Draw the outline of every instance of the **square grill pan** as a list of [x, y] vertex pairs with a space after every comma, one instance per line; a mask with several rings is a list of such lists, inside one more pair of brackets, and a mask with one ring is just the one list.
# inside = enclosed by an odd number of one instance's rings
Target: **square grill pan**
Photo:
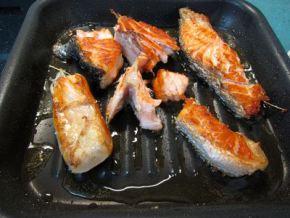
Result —
[[51, 110], [51, 97], [49, 93], [50, 78], [55, 76], [56, 71], [48, 67], [51, 65], [62, 68], [69, 72], [80, 72], [87, 77], [92, 91], [103, 111], [107, 101], [114, 91], [114, 86], [104, 92], [97, 88], [96, 77], [82, 70], [74, 63], [63, 63], [52, 55], [52, 46], [69, 29], [79, 27], [113, 27], [116, 21], [110, 9], [157, 26], [166, 30], [174, 37], [178, 37], [178, 8], [189, 7], [194, 10], [208, 15], [213, 25], [223, 38], [237, 50], [244, 64], [262, 85], [273, 103], [286, 108], [290, 109], [290, 66], [288, 58], [262, 14], [249, 4], [243, 1], [182, 0], [138, 1], [123, 0], [119, 1], [42, 0], [33, 4], [28, 13], [0, 79], [0, 134], [1, 138], [0, 151], [0, 213], [4, 216], [53, 216], [70, 217], [77, 216], [88, 217], [92, 216], [123, 217], [148, 217], [152, 216], [179, 217], [193, 215], [229, 215], [233, 212], [242, 215], [268, 214], [286, 215], [289, 208], [289, 169], [290, 151], [289, 147], [290, 135], [290, 113], [280, 113], [269, 108], [263, 108], [261, 115], [250, 121], [234, 118], [208, 86], [196, 77], [195, 72], [188, 68], [182, 51], [172, 57], [167, 64], [159, 64], [154, 71], [161, 67], [171, 70], [184, 72], [190, 79], [190, 84], [186, 94], [194, 97], [201, 103], [207, 106], [212, 113], [234, 130], [242, 132], [254, 141], [260, 141], [269, 161], [269, 166], [265, 172], [257, 172], [252, 176], [237, 178], [226, 177], [213, 169], [200, 159], [193, 147], [175, 128], [174, 119], [182, 107], [181, 103], [171, 103], [162, 105], [158, 110], [164, 125], [163, 129], [159, 134], [140, 129], [130, 107], [125, 107], [109, 126], [113, 134], [114, 150], [112, 156], [103, 163], [89, 172], [81, 175], [73, 175], [69, 173], [60, 155], [54, 133]]

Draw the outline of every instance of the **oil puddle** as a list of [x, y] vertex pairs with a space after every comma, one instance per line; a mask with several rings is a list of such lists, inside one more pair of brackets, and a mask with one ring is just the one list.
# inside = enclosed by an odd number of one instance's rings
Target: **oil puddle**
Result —
[[22, 175], [22, 179], [25, 181], [30, 181], [34, 179], [41, 171], [46, 165], [52, 154], [54, 149], [52, 146], [45, 144], [33, 144], [31, 143], [28, 148], [25, 155], [23, 164]]

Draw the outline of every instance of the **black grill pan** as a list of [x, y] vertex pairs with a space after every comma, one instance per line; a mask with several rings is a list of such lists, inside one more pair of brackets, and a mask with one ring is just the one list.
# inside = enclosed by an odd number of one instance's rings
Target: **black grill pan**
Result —
[[0, 79], [0, 134], [1, 138], [0, 151], [0, 213], [4, 216], [49, 216], [72, 217], [76, 216], [89, 217], [93, 216], [122, 217], [150, 217], [154, 216], [171, 217], [195, 216], [272, 215], [287, 215], [289, 209], [289, 169], [290, 151], [289, 147], [290, 135], [290, 113], [282, 113], [265, 107], [257, 118], [247, 121], [234, 118], [206, 84], [198, 79], [193, 71], [187, 68], [185, 58], [181, 52], [172, 57], [167, 64], [159, 64], [155, 70], [162, 67], [175, 71], [184, 71], [190, 78], [190, 85], [186, 94], [194, 97], [201, 103], [208, 106], [212, 113], [236, 131], [242, 132], [250, 138], [261, 143], [270, 163], [265, 172], [257, 172], [251, 176], [239, 178], [226, 177], [213, 169], [200, 159], [190, 143], [175, 130], [174, 118], [181, 108], [181, 103], [172, 103], [161, 106], [158, 110], [164, 124], [164, 128], [159, 134], [140, 129], [131, 109], [127, 107], [117, 116], [110, 126], [114, 142], [114, 151], [112, 156], [103, 163], [89, 172], [81, 175], [73, 175], [68, 172], [58, 149], [51, 117], [51, 101], [49, 92], [50, 78], [54, 77], [56, 72], [49, 65], [62, 68], [69, 72], [80, 72], [87, 77], [92, 91], [103, 111], [109, 96], [114, 92], [114, 86], [106, 91], [98, 90], [95, 76], [82, 70], [74, 63], [60, 61], [52, 55], [52, 46], [60, 37], [65, 41], [65, 31], [77, 27], [113, 27], [116, 21], [109, 9], [113, 9], [121, 14], [128, 15], [163, 28], [176, 38], [178, 27], [178, 9], [185, 6], [208, 15], [217, 32], [237, 50], [244, 64], [262, 85], [273, 103], [282, 107], [290, 109], [290, 64], [287, 56], [269, 26], [263, 15], [252, 6], [244, 1], [184, 0], [136, 1], [124, 0], [118, 1], [62, 0], [42, 0], [33, 4], [28, 13]]

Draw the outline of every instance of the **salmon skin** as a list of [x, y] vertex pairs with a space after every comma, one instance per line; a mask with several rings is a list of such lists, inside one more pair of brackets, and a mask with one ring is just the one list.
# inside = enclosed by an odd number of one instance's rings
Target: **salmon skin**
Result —
[[148, 59], [148, 63], [144, 65], [143, 70], [146, 71], [152, 71], [155, 65], [160, 61], [167, 64], [168, 56], [179, 50], [176, 40], [171, 37], [164, 31], [156, 27], [141, 21], [137, 21], [132, 18], [126, 16], [122, 16], [114, 12], [117, 18], [117, 24], [114, 28], [115, 30], [115, 39], [121, 44], [124, 56], [125, 56], [131, 65], [133, 65], [138, 56], [142, 53], [146, 55]]
[[205, 106], [198, 105], [193, 98], [185, 99], [185, 103], [183, 108], [176, 119], [177, 128], [185, 134], [185, 135], [194, 146], [200, 155], [210, 164], [226, 174], [230, 176], [237, 177], [251, 174], [258, 170], [264, 170], [268, 164], [268, 160], [266, 156], [258, 143], [254, 142], [238, 132], [234, 132], [212, 115], [210, 113]]
[[179, 11], [180, 15], [179, 26], [179, 40], [182, 48], [191, 64], [190, 67], [198, 72], [198, 76], [204, 79], [215, 91], [230, 109], [234, 112], [237, 117], [249, 118], [258, 114], [260, 110], [261, 102], [269, 100], [260, 84], [251, 83], [247, 78], [237, 53], [229, 45], [225, 43], [211, 25], [208, 18], [202, 14], [196, 13], [187, 8], [181, 8]]
[[113, 35], [111, 33], [108, 29], [102, 28], [104, 29], [90, 31], [76, 30], [75, 33], [69, 42], [65, 44], [57, 43], [54, 45], [53, 50], [55, 55], [63, 59], [72, 58], [79, 61], [81, 67], [90, 71], [91, 72], [100, 74], [100, 87], [103, 89], [110, 85], [117, 77], [120, 70], [123, 64], [122, 51], [120, 44], [113, 39]]
[[187, 88], [189, 81], [189, 80], [185, 75], [178, 73], [173, 72], [163, 69], [159, 69], [155, 78], [152, 83], [153, 88], [156, 98], [160, 99], [164, 102], [171, 101], [179, 101], [184, 99], [185, 95], [184, 94]]
[[156, 113], [156, 107], [161, 104], [161, 100], [153, 99], [150, 94], [150, 89], [146, 85], [143, 79], [140, 70], [149, 61], [145, 55], [140, 55], [137, 59], [133, 66], [127, 68], [124, 74], [120, 78], [117, 86], [115, 91], [113, 95], [110, 99], [106, 109], [106, 113], [107, 121], [110, 122], [117, 113], [121, 110], [125, 103], [129, 103], [134, 111], [134, 112], [140, 123], [140, 126], [144, 129], [154, 130], [158, 130], [162, 129], [162, 124], [161, 120]]
[[85, 78], [81, 74], [67, 75], [59, 73], [51, 86], [51, 90], [53, 105], [53, 119], [60, 150], [65, 162], [68, 166], [72, 173], [83, 173], [88, 171], [102, 162], [112, 153], [113, 146], [111, 136], [108, 128], [102, 116], [97, 103], [90, 91], [89, 86]]

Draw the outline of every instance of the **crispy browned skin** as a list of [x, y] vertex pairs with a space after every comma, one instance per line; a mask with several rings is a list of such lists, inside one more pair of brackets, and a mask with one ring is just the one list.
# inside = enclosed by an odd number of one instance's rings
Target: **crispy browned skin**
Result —
[[184, 106], [177, 118], [177, 126], [193, 141], [195, 146], [204, 158], [212, 164], [229, 175], [240, 176], [247, 174], [251, 174], [258, 169], [262, 170], [265, 169], [268, 164], [268, 160], [261, 148], [259, 144], [252, 141], [240, 133], [234, 132], [227, 126], [214, 117], [207, 109], [205, 106], [197, 104], [193, 98], [186, 99]]
[[77, 30], [76, 38], [76, 42], [79, 48], [83, 61], [91, 65], [96, 68], [101, 69], [103, 72], [102, 78], [100, 84], [101, 88], [105, 88], [113, 82], [117, 76], [119, 71], [123, 64], [122, 51], [120, 44], [114, 40], [111, 34], [108, 29], [102, 29], [97, 31], [86, 32], [81, 30]]
[[[237, 53], [226, 43], [225, 43], [211, 25], [208, 18], [202, 14], [196, 13], [187, 8], [182, 8], [180, 11], [180, 42], [182, 47], [189, 59], [196, 63], [206, 71], [200, 70], [199, 74], [212, 86], [230, 108], [240, 116], [247, 118], [257, 114], [260, 110], [261, 101], [269, 100], [260, 84], [252, 84], [247, 78]], [[210, 76], [206, 74], [210, 71]]]
[[[119, 41], [125, 51], [124, 54], [132, 65], [140, 53], [144, 53], [147, 57], [149, 61], [144, 67], [144, 71], [151, 71], [154, 67], [160, 60], [165, 63], [167, 62], [167, 56], [173, 54], [174, 52], [180, 50], [175, 40], [164, 31], [154, 26], [148, 24], [141, 21], [137, 21], [129, 17], [125, 16], [117, 15], [118, 19], [118, 22], [115, 28], [116, 33], [114, 38]], [[140, 51], [133, 55], [126, 49], [130, 49], [130, 44], [134, 44], [134, 46]], [[124, 38], [130, 38], [130, 41], [125, 42]]]
[[76, 74], [74, 75], [58, 77], [51, 88], [53, 104], [53, 111], [54, 125], [57, 133], [60, 149], [66, 162], [69, 166], [72, 172], [79, 173], [84, 172], [101, 162], [112, 153], [113, 146], [111, 136], [108, 128], [102, 116], [96, 101], [91, 93], [86, 79], [81, 74]]
[[185, 98], [184, 94], [188, 85], [189, 80], [188, 79], [185, 75], [178, 73], [173, 72], [163, 69], [159, 69], [155, 78], [152, 83], [153, 89], [156, 97], [164, 102], [169, 101], [177, 101], [181, 100]]

